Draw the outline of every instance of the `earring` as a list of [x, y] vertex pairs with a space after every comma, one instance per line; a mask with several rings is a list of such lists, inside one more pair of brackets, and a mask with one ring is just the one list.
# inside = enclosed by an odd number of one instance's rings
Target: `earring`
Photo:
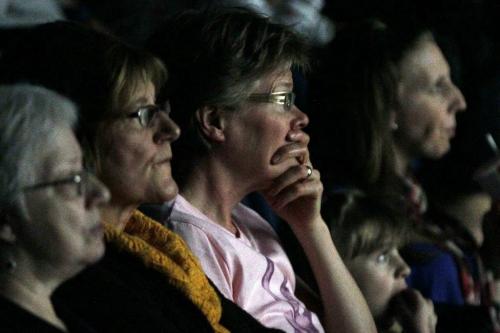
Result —
[[15, 269], [17, 267], [17, 263], [11, 258], [8, 258], [4, 264], [5, 269], [10, 273], [12, 273]]
[[395, 131], [398, 130], [399, 127], [397, 123], [395, 122], [396, 121], [392, 122], [390, 126], [391, 130]]

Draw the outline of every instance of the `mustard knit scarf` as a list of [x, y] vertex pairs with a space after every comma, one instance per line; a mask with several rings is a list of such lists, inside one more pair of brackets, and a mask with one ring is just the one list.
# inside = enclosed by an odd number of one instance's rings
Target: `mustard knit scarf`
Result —
[[165, 227], [136, 210], [127, 224], [124, 232], [119, 231], [110, 225], [106, 225], [105, 238], [116, 245], [120, 250], [128, 252], [141, 259], [146, 267], [150, 267], [163, 274], [172, 285], [179, 289], [200, 309], [216, 332], [224, 333], [230, 332], [219, 323], [222, 312], [220, 300], [215, 291], [208, 281], [198, 261], [181, 238], [176, 234]]

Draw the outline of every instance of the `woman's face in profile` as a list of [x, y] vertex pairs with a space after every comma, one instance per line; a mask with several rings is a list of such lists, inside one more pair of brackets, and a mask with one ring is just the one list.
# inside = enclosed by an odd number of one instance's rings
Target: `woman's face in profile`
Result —
[[167, 112], [161, 111], [156, 113], [149, 124], [141, 123], [140, 119], [133, 116], [140, 108], [155, 106], [155, 88], [151, 81], [139, 86], [126, 104], [114, 115], [112, 120], [102, 125], [99, 129], [97, 144], [99, 153], [99, 165], [98, 176], [109, 188], [112, 195], [111, 202], [129, 205], [138, 205], [142, 203], [161, 203], [172, 199], [178, 192], [177, 184], [172, 177], [171, 170], [171, 162], [172, 156], [171, 143], [177, 139], [180, 132], [179, 128], [170, 118]]
[[456, 121], [456, 113], [465, 109], [466, 105], [464, 98], [459, 89], [455, 86], [450, 77], [450, 68], [441, 51], [435, 42], [431, 40], [421, 40], [402, 60], [400, 64], [400, 80], [398, 88], [398, 106], [396, 112], [396, 121], [399, 127], [395, 134], [396, 145], [412, 158], [424, 157], [429, 158], [440, 158], [449, 150], [451, 138], [455, 135]]
[[[56, 133], [55, 140], [49, 142], [46, 149], [40, 153], [39, 170], [35, 170], [36, 179], [34, 184], [43, 184], [37, 187], [25, 190], [24, 195], [25, 217], [18, 223], [19, 230], [15, 230], [16, 242], [26, 250], [34, 259], [36, 265], [63, 270], [67, 273], [76, 273], [85, 266], [97, 261], [102, 255], [104, 251], [103, 230], [100, 219], [99, 209], [109, 198], [109, 194], [106, 188], [96, 179], [82, 175], [82, 156], [80, 148], [72, 131], [69, 127], [57, 127], [52, 130]], [[82, 181], [73, 181], [80, 176]]]
[[[225, 122], [226, 145], [229, 151], [226, 155], [228, 155], [234, 168], [247, 179], [257, 179], [256, 175], [260, 176], [263, 182], [269, 182], [292, 166], [300, 164], [306, 159], [305, 155], [285, 157], [277, 163], [273, 163], [273, 158], [279, 150], [296, 145], [302, 148], [303, 154], [306, 154], [308, 137], [303, 131], [309, 121], [307, 115], [294, 105], [287, 107], [277, 103], [250, 100], [243, 103], [241, 109], [236, 112], [229, 112]], [[265, 95], [272, 93], [289, 93], [293, 91], [293, 84], [292, 73], [289, 68], [283, 68], [270, 73], [257, 82], [251, 94]]]

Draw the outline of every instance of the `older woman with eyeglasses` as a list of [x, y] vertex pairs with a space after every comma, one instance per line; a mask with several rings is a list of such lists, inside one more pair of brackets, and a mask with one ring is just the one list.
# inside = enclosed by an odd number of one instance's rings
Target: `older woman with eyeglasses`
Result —
[[101, 261], [61, 287], [55, 294], [54, 301], [57, 309], [71, 308], [100, 332], [260, 332], [268, 330], [233, 303], [224, 298], [210, 284], [197, 260], [179, 236], [136, 210], [140, 203], [159, 203], [174, 198], [177, 193], [177, 186], [171, 175], [170, 166], [172, 155], [170, 145], [179, 137], [179, 129], [169, 116], [168, 103], [161, 107], [155, 105], [157, 92], [165, 82], [166, 70], [159, 60], [146, 52], [126, 45], [114, 38], [68, 22], [61, 22], [38, 26], [19, 35], [19, 44], [4, 50], [0, 65], [3, 80], [25, 80], [45, 85], [72, 98], [79, 105], [80, 126], [77, 132], [83, 147], [86, 165], [109, 187], [112, 197], [109, 203], [101, 209], [105, 227], [106, 253]]
[[[226, 297], [230, 298], [267, 326], [281, 329], [287, 332], [375, 332], [374, 324], [365, 302], [334, 247], [327, 227], [319, 213], [322, 190], [319, 174], [311, 165], [307, 146], [310, 138], [303, 130], [309, 122], [307, 115], [294, 105], [293, 81], [291, 67], [306, 65], [305, 47], [295, 35], [282, 26], [270, 23], [267, 19], [242, 9], [223, 9], [215, 11], [185, 13], [172, 20], [156, 33], [150, 44], [169, 69], [171, 90], [167, 92], [172, 105], [172, 114], [184, 133], [175, 148], [174, 174], [179, 183], [181, 195], [158, 210], [165, 223], [183, 236], [200, 260], [207, 274]], [[238, 203], [251, 191], [262, 191], [270, 204], [281, 217], [288, 222], [300, 241], [314, 269], [320, 289], [323, 311], [323, 322], [295, 296], [295, 277], [292, 267], [271, 226], [252, 210]]]
[[0, 200], [0, 319], [2, 332], [88, 332], [71, 313], [63, 312], [56, 315], [50, 300], [51, 295], [56, 287], [101, 257], [104, 251], [103, 228], [100, 221], [98, 208], [109, 199], [109, 193], [99, 181], [83, 171], [81, 150], [72, 130], [76, 120], [76, 109], [69, 100], [44, 88], [27, 85], [0, 86]]

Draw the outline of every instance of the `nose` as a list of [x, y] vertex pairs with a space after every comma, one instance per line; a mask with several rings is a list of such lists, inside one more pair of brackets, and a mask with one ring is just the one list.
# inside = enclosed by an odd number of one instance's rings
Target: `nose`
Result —
[[453, 87], [452, 95], [451, 99], [450, 108], [450, 112], [454, 113], [458, 112], [465, 111], [465, 110], [467, 106], [465, 99], [461, 91], [456, 85], [452, 83]]
[[159, 116], [158, 127], [154, 135], [154, 139], [155, 143], [173, 142], [179, 138], [180, 134], [180, 129], [178, 125], [171, 119], [169, 115], [163, 112], [159, 112], [158, 115]]
[[398, 255], [396, 259], [396, 272], [395, 270], [396, 277], [400, 278], [405, 279], [410, 275], [411, 271], [410, 267], [408, 265], [400, 255]]
[[294, 105], [291, 107], [294, 108], [290, 111], [294, 113], [294, 118], [292, 122], [292, 129], [297, 130], [299, 130], [305, 128], [309, 123], [309, 117], [296, 106]]
[[109, 191], [105, 185], [93, 175], [89, 174], [88, 184], [86, 186], [85, 196], [87, 208], [101, 206], [109, 202], [111, 196]]

